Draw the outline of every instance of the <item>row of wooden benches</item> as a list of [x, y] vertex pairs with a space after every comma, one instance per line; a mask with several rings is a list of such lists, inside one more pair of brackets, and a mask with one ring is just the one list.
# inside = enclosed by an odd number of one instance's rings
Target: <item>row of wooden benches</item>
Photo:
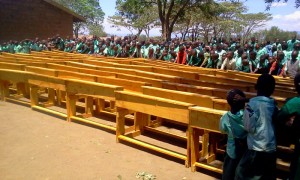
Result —
[[[85, 59], [69, 59], [48, 61], [42, 60], [33, 62], [29, 60], [21, 63], [10, 60], [0, 63], [1, 75], [1, 94], [4, 99], [11, 99], [8, 95], [8, 89], [10, 82], [16, 83], [19, 91], [25, 95], [29, 92], [28, 87], [30, 87], [31, 107], [67, 117], [68, 121], [79, 120], [115, 131], [115, 127], [97, 123], [76, 116], [76, 103], [80, 98], [85, 98], [85, 114], [91, 115], [95, 112], [102, 112], [106, 110], [105, 100], [109, 100], [111, 109], [116, 112], [116, 126], [117, 140], [123, 140], [185, 160], [187, 166], [191, 165], [193, 170], [197, 166], [221, 173], [221, 169], [209, 165], [216, 157], [217, 151], [221, 151], [218, 147], [216, 136], [219, 132], [218, 127], [219, 119], [229, 108], [225, 100], [228, 89], [239, 88], [247, 92], [248, 97], [255, 96], [253, 85], [257, 78], [253, 75], [245, 75], [240, 73], [234, 78], [230, 78], [234, 72], [226, 72], [212, 71], [205, 69], [193, 68], [156, 61], [140, 60], [122, 60], [94, 58], [89, 57]], [[145, 130], [154, 130], [156, 125], [161, 123], [161, 118], [166, 119], [174, 123], [179, 123], [187, 128], [187, 136], [179, 138], [187, 140], [186, 155], [140, 141], [134, 138]], [[48, 88], [48, 103], [52, 104], [66, 101], [67, 115], [42, 107], [38, 102], [40, 88]], [[279, 85], [275, 88], [280, 96], [276, 98], [282, 106], [286, 97], [293, 96], [293, 89], [289, 80], [276, 79]], [[100, 94], [106, 92], [101, 85], [110, 84], [118, 88], [108, 92], [113, 92], [113, 96]], [[133, 125], [125, 129], [125, 115], [134, 113]], [[199, 146], [199, 136], [201, 136], [202, 145]], [[177, 137], [174, 133], [164, 133]], [[201, 146], [201, 154], [198, 153]], [[157, 117], [154, 121], [152, 116]]]

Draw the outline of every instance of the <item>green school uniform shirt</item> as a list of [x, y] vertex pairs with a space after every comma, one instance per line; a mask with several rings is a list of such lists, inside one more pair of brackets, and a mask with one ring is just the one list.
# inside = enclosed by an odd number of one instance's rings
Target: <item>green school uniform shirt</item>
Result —
[[245, 66], [241, 65], [242, 66], [238, 66], [237, 69], [239, 71], [249, 73], [250, 71], [250, 66], [249, 65]]
[[93, 45], [94, 43], [94, 53], [99, 53], [99, 45], [98, 47], [99, 43], [98, 40], [94, 40]]
[[291, 116], [289, 115], [291, 115], [295, 114], [300, 115], [300, 96], [296, 97], [295, 97], [289, 100], [281, 109], [278, 114], [278, 119], [281, 120], [285, 120]]
[[243, 119], [243, 110], [240, 110], [238, 113], [234, 114], [233, 115], [230, 111], [223, 115], [220, 120], [220, 126], [219, 124], [220, 130], [223, 134], [224, 133], [228, 135], [227, 143], [226, 152], [230, 158], [234, 159], [236, 158], [235, 147], [235, 143], [234, 138], [239, 138], [241, 139], [246, 138], [247, 134], [248, 133], [244, 130]]
[[287, 49], [288, 51], [292, 51], [294, 48], [294, 44], [299, 43], [300, 43], [300, 41], [299, 40], [295, 40], [294, 43], [292, 40], [288, 40], [287, 42], [288, 48]]
[[26, 53], [29, 54], [30, 52], [30, 43], [28, 42], [29, 43], [23, 42], [23, 47], [22, 45], [23, 49], [22, 47], [22, 53]]
[[162, 60], [167, 61], [171, 61], [171, 57], [172, 58], [171, 54], [167, 54], [167, 55], [162, 57]]
[[235, 58], [236, 62], [236, 67], [238, 67], [242, 66], [242, 57], [238, 57], [238, 56]]
[[7, 52], [11, 53], [15, 53], [14, 47], [16, 46], [13, 44], [8, 44], [7, 47]]
[[79, 43], [77, 43], [76, 46], [76, 50], [77, 52], [81, 52], [81, 47], [82, 49], [83, 43], [81, 42]]
[[262, 49], [258, 50], [257, 55], [257, 59], [260, 59], [261, 56], [267, 54], [267, 52], [266, 48], [260, 48]]
[[188, 56], [188, 65], [195, 66], [200, 66], [201, 64], [201, 62], [199, 58], [197, 57], [190, 56], [189, 58]]
[[16, 48], [15, 53], [22, 53], [22, 50], [23, 48], [20, 44], [16, 46]]

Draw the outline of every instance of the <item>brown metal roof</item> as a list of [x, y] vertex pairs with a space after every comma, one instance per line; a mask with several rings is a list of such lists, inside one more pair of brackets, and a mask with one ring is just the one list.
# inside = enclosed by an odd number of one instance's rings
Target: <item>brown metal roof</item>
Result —
[[84, 22], [86, 21], [84, 17], [76, 13], [60, 4], [52, 0], [42, 0], [52, 5], [57, 8], [58, 8], [67, 13], [73, 16], [73, 21], [76, 22]]

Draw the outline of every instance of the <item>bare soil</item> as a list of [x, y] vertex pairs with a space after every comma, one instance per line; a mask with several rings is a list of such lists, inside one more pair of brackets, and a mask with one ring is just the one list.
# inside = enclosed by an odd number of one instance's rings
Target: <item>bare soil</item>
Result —
[[136, 174], [142, 172], [155, 175], [157, 180], [180, 180], [184, 179], [189, 180], [205, 180], [216, 179], [215, 176], [198, 172], [193, 173], [190, 168], [185, 168], [184, 163], [162, 155], [123, 143], [116, 143], [115, 133], [106, 131], [76, 123], [69, 123], [62, 119], [32, 110], [28, 107], [8, 102], [0, 101], [0, 179], [73, 179], [132, 180], [137, 179]]

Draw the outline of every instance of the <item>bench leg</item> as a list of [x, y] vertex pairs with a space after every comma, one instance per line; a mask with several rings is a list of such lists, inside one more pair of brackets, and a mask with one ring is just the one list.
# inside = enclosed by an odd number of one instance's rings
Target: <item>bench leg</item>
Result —
[[39, 87], [37, 86], [31, 86], [30, 89], [30, 95], [31, 107], [38, 105], [38, 98], [39, 94], [38, 93]]
[[71, 118], [72, 116], [76, 116], [76, 102], [77, 98], [75, 94], [71, 94], [67, 93], [66, 98], [67, 114], [67, 121], [70, 122], [71, 122]]
[[7, 81], [0, 81], [1, 100], [4, 101], [5, 101], [5, 98], [9, 96], [9, 82]]
[[204, 133], [202, 137], [202, 150], [201, 157], [207, 157], [208, 155], [209, 141], [209, 132], [206, 130], [204, 130]]
[[117, 108], [116, 119], [116, 141], [119, 142], [119, 138], [118, 138], [120, 135], [124, 135], [125, 133], [125, 115], [129, 112], [125, 109], [121, 108]]
[[144, 127], [148, 125], [150, 120], [150, 115], [144, 114], [145, 113], [135, 112], [134, 119], [134, 127], [135, 131], [140, 131], [138, 132], [142, 133], [144, 129]]
[[60, 107], [62, 104], [62, 98], [61, 95], [62, 97], [61, 90], [56, 90], [57, 98], [57, 103]]
[[96, 99], [96, 113], [100, 113], [104, 111], [103, 110], [105, 109], [105, 100], [103, 99]]
[[[191, 156], [190, 154], [191, 158], [191, 168], [192, 172], [196, 171], [196, 167], [195, 164], [199, 159], [199, 138], [200, 134], [199, 130], [198, 130], [194, 128], [190, 128], [190, 142]], [[202, 147], [203, 149], [203, 145], [202, 143]]]
[[110, 108], [111, 112], [114, 112], [115, 110], [115, 101], [110, 101]]
[[85, 99], [85, 117], [89, 117], [93, 116], [93, 104], [94, 100], [93, 102], [93, 97], [91, 97], [87, 96]]
[[51, 106], [55, 105], [55, 89], [49, 88], [48, 89], [48, 100], [46, 104], [46, 106]]

